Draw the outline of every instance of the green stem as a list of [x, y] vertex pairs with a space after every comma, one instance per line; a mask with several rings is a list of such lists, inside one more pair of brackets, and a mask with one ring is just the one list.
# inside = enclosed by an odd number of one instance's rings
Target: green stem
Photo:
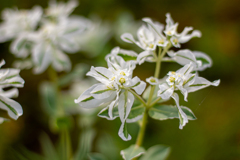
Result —
[[142, 121], [140, 125], [140, 129], [137, 139], [136, 144], [139, 148], [140, 147], [143, 141], [144, 136], [147, 122], [148, 116], [148, 110], [146, 107], [145, 109]]
[[[140, 125], [140, 128], [136, 142], [136, 146], [139, 147], [142, 145], [143, 140], [146, 128], [148, 116], [148, 112], [149, 108], [159, 101], [161, 99], [159, 98], [152, 103], [151, 103], [155, 88], [155, 85], [152, 85], [151, 88], [149, 96], [147, 103], [148, 104], [143, 103], [145, 106], [145, 110], [144, 112], [142, 121]], [[156, 65], [154, 77], [157, 78], [159, 77], [160, 73], [161, 65], [161, 61], [164, 56], [169, 48], [171, 47], [171, 43], [169, 43], [169, 45], [164, 48], [163, 52], [161, 52], [162, 50], [160, 47], [159, 50]], [[137, 158], [132, 159], [135, 160], [137, 160]], [[143, 98], [139, 98], [137, 99], [142, 99]], [[139, 101], [143, 102], [141, 100]]]
[[151, 107], [157, 103], [157, 102], [163, 98], [160, 97], [158, 98], [149, 105], [149, 107]]
[[[58, 82], [58, 75], [56, 71], [50, 66], [48, 70], [49, 77], [53, 84], [54, 84], [57, 98], [56, 96], [57, 103], [56, 101], [57, 111], [56, 118], [63, 117], [65, 116], [64, 109], [62, 105], [61, 99], [61, 89]], [[69, 133], [67, 126], [60, 128], [60, 139], [62, 154], [62, 160], [69, 160], [71, 152], [71, 145]]]
[[129, 89], [128, 91], [132, 93], [146, 108], [147, 106], [147, 105], [145, 101], [143, 100], [141, 96], [140, 96], [132, 90]]

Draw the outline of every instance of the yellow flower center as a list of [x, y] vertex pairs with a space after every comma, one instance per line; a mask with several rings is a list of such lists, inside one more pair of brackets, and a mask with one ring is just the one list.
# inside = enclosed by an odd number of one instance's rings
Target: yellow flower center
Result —
[[155, 83], [156, 81], [153, 77], [152, 79], [151, 77], [150, 82]]
[[173, 83], [175, 80], [175, 78], [174, 77], [171, 77], [170, 76], [169, 81]]
[[123, 77], [119, 79], [119, 82], [122, 84], [126, 82], [125, 77], [124, 79]]
[[168, 30], [167, 35], [171, 35], [171, 31], [169, 31]]
[[178, 39], [173, 39], [173, 43], [177, 44], [179, 42]]
[[153, 44], [149, 44], [149, 48], [153, 48], [155, 46]]
[[120, 74], [121, 75], [125, 76], [126, 75], [125, 72], [121, 71]]
[[157, 42], [160, 44], [164, 44], [164, 40], [162, 39]]
[[113, 77], [110, 79], [111, 81], [115, 80], [115, 77]]

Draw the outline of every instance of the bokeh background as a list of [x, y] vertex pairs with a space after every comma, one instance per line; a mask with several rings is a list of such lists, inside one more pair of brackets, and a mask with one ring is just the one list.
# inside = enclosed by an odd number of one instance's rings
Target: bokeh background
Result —
[[[182, 131], [178, 129], [178, 120], [157, 121], [149, 119], [145, 139], [143, 144], [146, 149], [155, 144], [163, 144], [171, 146], [171, 153], [168, 159], [173, 160], [240, 160], [240, 46], [240, 2], [237, 0], [203, 0], [199, 1], [185, 0], [103, 0], [81, 0], [79, 5], [73, 13], [79, 15], [89, 18], [93, 15], [96, 15], [110, 26], [111, 32], [106, 38], [107, 40], [103, 47], [97, 51], [101, 53], [93, 57], [88, 57], [85, 50], [70, 56], [73, 66], [78, 63], [83, 62], [96, 66], [101, 65], [105, 66], [104, 56], [109, 53], [113, 47], [118, 46], [128, 49], [134, 49], [134, 47], [119, 40], [119, 35], [125, 32], [123, 27], [119, 29], [120, 21], [131, 23], [137, 26], [141, 25], [141, 18], [146, 17], [150, 17], [162, 23], [165, 23], [165, 15], [168, 11], [175, 21], [179, 23], [178, 32], [182, 31], [185, 26], [192, 26], [202, 32], [202, 38], [196, 38], [185, 44], [181, 47], [201, 51], [206, 53], [213, 59], [213, 66], [199, 74], [211, 81], [218, 79], [222, 79], [219, 87], [209, 87], [205, 89], [189, 95], [188, 102], [181, 101], [181, 104], [187, 106], [192, 109], [198, 119], [194, 121], [190, 121]], [[34, 75], [31, 70], [22, 70], [21, 75], [25, 81], [25, 86], [20, 91], [20, 95], [17, 101], [23, 106], [24, 114], [16, 121], [11, 121], [0, 125], [0, 159], [16, 159], [12, 154], [19, 150], [19, 148], [24, 147], [41, 155], [41, 149], [39, 139], [40, 134], [44, 132], [48, 134], [54, 143], [58, 137], [49, 130], [47, 117], [43, 111], [39, 97], [38, 89], [40, 82], [47, 78], [47, 74]], [[118, 150], [115, 152], [117, 155], [116, 159], [120, 159], [119, 151], [126, 148], [131, 144], [135, 143], [138, 130], [138, 124], [133, 124], [129, 125], [129, 131], [133, 138], [130, 142], [125, 142], [120, 139], [117, 134], [120, 124], [120, 120], [108, 121], [105, 119], [97, 118], [97, 122], [94, 126], [97, 136], [103, 133], [112, 137], [112, 142]], [[48, 0], [1, 0], [0, 5], [0, 12], [5, 8], [17, 7], [20, 9], [30, 9], [35, 5], [39, 5], [46, 8], [48, 4]], [[0, 44], [0, 49], [1, 59], [5, 59], [7, 63], [4, 67], [10, 67], [15, 58], [9, 51], [9, 42]], [[142, 66], [138, 67], [134, 74], [144, 79], [150, 76], [154, 73], [154, 64], [147, 63]], [[165, 75], [170, 70], [175, 70], [181, 66], [178, 65], [163, 64], [161, 76]], [[80, 131], [73, 128], [71, 134], [73, 146], [76, 147]], [[98, 150], [99, 146], [93, 145], [93, 151]], [[96, 144], [97, 139], [92, 143]]]

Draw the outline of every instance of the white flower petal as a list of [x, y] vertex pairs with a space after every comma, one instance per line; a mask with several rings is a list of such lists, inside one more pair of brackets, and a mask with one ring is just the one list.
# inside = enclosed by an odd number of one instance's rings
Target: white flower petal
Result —
[[18, 95], [19, 93], [17, 88], [13, 88], [6, 91], [2, 92], [1, 91], [1, 96], [9, 98], [14, 98], [18, 97]]
[[211, 85], [214, 86], [218, 86], [220, 84], [220, 80], [216, 80], [212, 82], [211, 82], [206, 79], [202, 77], [196, 77], [194, 83], [189, 86], [186, 87], [187, 91], [189, 92], [193, 92], [207, 87]]
[[186, 114], [184, 113], [179, 105], [179, 97], [177, 93], [173, 93], [173, 95], [171, 97], [175, 100], [176, 104], [177, 107], [179, 112], [179, 116], [180, 122], [179, 129], [183, 129], [183, 128], [186, 124], [187, 122], [188, 124], [188, 119]]
[[144, 62], [148, 56], [153, 56], [154, 53], [151, 51], [144, 51], [140, 53], [137, 58], [137, 62], [139, 63], [140, 66], [143, 62], [144, 64]]
[[132, 93], [126, 91], [124, 92], [123, 92], [120, 94], [118, 106], [118, 109], [120, 120], [123, 122], [121, 123], [125, 122], [125, 121], [127, 118], [131, 110], [132, 104], [133, 106], [134, 98], [134, 97]]
[[94, 88], [90, 93], [94, 98], [98, 99], [102, 99], [107, 98], [112, 94], [114, 94], [115, 91], [114, 91], [106, 86], [105, 84], [100, 84]]
[[202, 71], [206, 69], [207, 68], [211, 67], [212, 65], [212, 61], [210, 57], [206, 54], [202, 52], [198, 51], [193, 51], [193, 53], [197, 60], [199, 60], [203, 63], [201, 63], [202, 65], [197, 68], [197, 70]]
[[23, 114], [23, 111], [21, 105], [17, 102], [13, 100], [6, 97], [0, 96], [0, 108], [5, 110], [7, 111], [9, 116], [14, 119], [16, 120], [17, 118]]
[[126, 42], [131, 43], [136, 43], [135, 39], [133, 38], [132, 34], [128, 33], [125, 33], [121, 35], [121, 39]]
[[170, 87], [165, 83], [159, 85], [160, 90], [158, 92], [158, 96], [159, 96], [163, 99], [168, 99], [172, 96], [174, 89], [174, 87]]

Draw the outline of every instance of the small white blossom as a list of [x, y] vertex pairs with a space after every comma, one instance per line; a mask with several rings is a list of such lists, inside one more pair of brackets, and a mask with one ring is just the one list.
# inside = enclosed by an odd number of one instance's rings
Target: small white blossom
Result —
[[159, 80], [156, 78], [152, 76], [146, 79], [146, 80], [149, 84], [154, 85], [155, 85], [159, 84]]
[[211, 85], [215, 86], [219, 86], [220, 80], [215, 80], [217, 81], [211, 82], [209, 81], [204, 78], [200, 77], [196, 74], [192, 74], [191, 72], [193, 71], [194, 66], [191, 62], [190, 64], [187, 64], [176, 72], [169, 72], [168, 75], [169, 76], [166, 80], [166, 83], [165, 83], [159, 85], [160, 90], [158, 92], [158, 96], [159, 96], [163, 99], [167, 99], [171, 97], [175, 100], [177, 106], [179, 111], [180, 124], [179, 128], [182, 129], [188, 121], [188, 119], [186, 115], [182, 110], [179, 105], [179, 99], [178, 94], [173, 91], [179, 90], [184, 96], [184, 100], [187, 101], [187, 99], [188, 93], [193, 92]]
[[40, 20], [42, 15], [42, 11], [41, 7], [37, 6], [36, 5], [33, 9], [29, 10], [25, 10], [9, 9], [5, 9], [2, 13], [2, 17], [3, 21], [0, 25], [0, 42], [4, 42], [9, 40], [13, 38], [17, 38], [19, 35], [20, 34], [24, 33], [25, 34], [34, 30], [35, 30]]
[[[13, 98], [18, 96], [18, 91], [17, 87], [23, 87], [24, 83], [24, 81], [19, 75], [20, 70], [18, 69], [11, 69], [7, 68], [9, 69], [0, 69], [0, 104], [0, 108], [7, 111], [9, 116], [15, 120], [24, 113], [23, 112], [21, 105], [17, 102], [9, 98]], [[0, 68], [5, 64], [5, 61], [3, 59], [0, 63]], [[0, 123], [4, 121], [5, 119], [0, 117]], [[12, 87], [11, 89], [5, 90], [5, 88], [10, 88], [8, 87]]]
[[126, 62], [119, 56], [111, 55], [107, 56], [108, 68], [100, 67], [92, 67], [90, 71], [86, 74], [95, 78], [99, 83], [94, 85], [85, 91], [79, 98], [75, 100], [75, 103], [78, 103], [81, 107], [86, 108], [92, 108], [97, 107], [105, 103], [111, 103], [101, 111], [108, 110], [109, 118], [107, 119], [115, 119], [112, 112], [114, 108], [118, 106], [118, 111], [120, 119], [122, 123], [119, 132], [119, 136], [124, 140], [130, 140], [132, 136], [128, 135], [124, 135], [124, 129], [125, 123], [129, 114], [134, 101], [134, 97], [132, 93], [127, 91], [128, 89], [132, 89], [136, 91], [136, 93], [140, 95], [144, 90], [146, 86], [146, 83], [142, 81], [137, 77], [132, 78], [132, 73], [136, 65], [132, 62]]
[[185, 27], [181, 34], [177, 33], [177, 31], [178, 23], [174, 23], [173, 19], [172, 19], [170, 14], [168, 12], [166, 15], [166, 26], [164, 31], [165, 35], [170, 37], [170, 42], [171, 40], [172, 45], [178, 48], [179, 48], [181, 43], [185, 43], [189, 41], [191, 38], [196, 37], [201, 37], [201, 32], [197, 30], [195, 30], [190, 34], [188, 34], [189, 32], [193, 30], [193, 28], [191, 27]]

